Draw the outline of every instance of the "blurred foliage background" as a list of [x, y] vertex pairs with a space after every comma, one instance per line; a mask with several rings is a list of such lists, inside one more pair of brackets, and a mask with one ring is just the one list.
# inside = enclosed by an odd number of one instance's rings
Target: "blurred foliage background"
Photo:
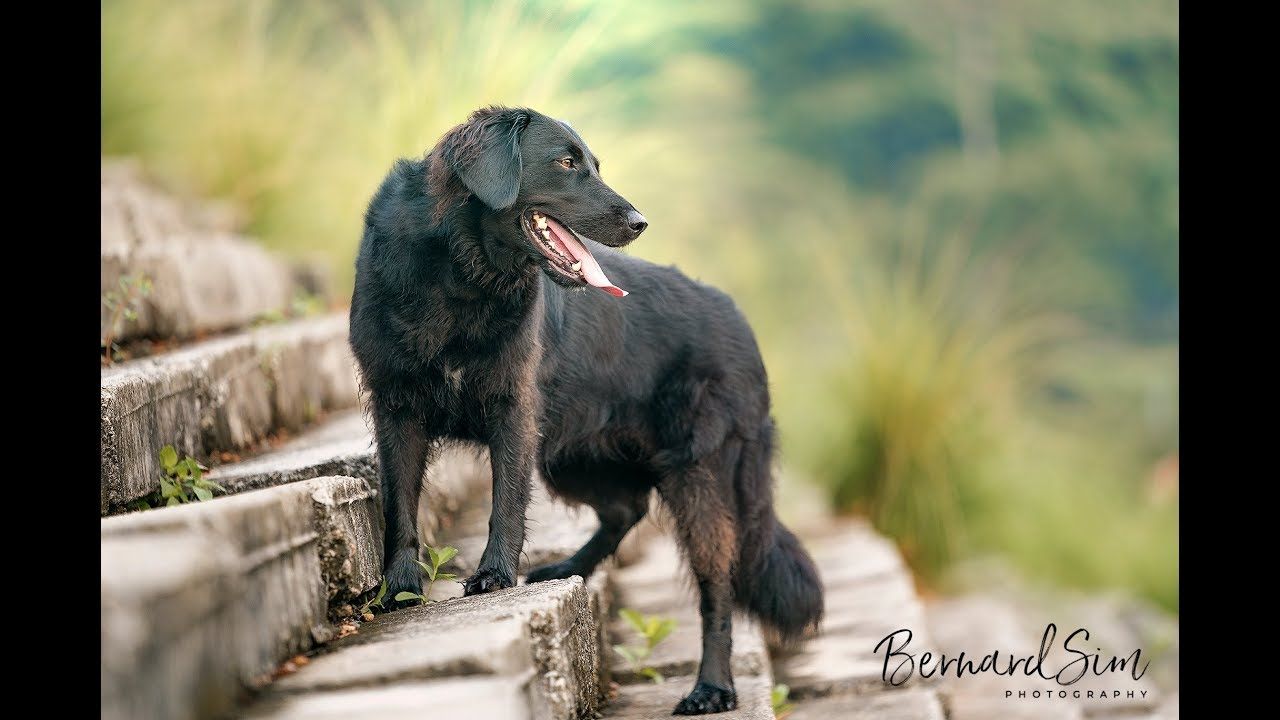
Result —
[[573, 123], [603, 160], [604, 178], [645, 212], [653, 227], [630, 251], [729, 290], [752, 320], [767, 359], [782, 437], [785, 483], [815, 487], [839, 511], [864, 514], [900, 542], [923, 584], [946, 589], [950, 570], [965, 558], [997, 553], [1030, 577], [1082, 588], [1118, 587], [1177, 609], [1178, 295], [1178, 8], [1175, 2], [948, 0], [626, 2], [240, 1], [176, 4], [157, 0], [103, 0], [102, 154], [133, 155], [170, 182], [244, 207], [250, 233], [280, 251], [327, 260], [338, 288], [348, 294], [365, 203], [396, 157], [420, 155], [475, 107], [492, 103], [530, 106]]

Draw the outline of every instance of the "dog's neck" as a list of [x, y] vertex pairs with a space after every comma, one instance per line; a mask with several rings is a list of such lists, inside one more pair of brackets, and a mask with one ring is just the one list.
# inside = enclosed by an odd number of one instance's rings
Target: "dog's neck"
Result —
[[540, 285], [538, 278], [540, 271], [529, 252], [513, 246], [500, 238], [502, 218], [484, 210], [479, 201], [472, 198], [450, 211], [446, 221], [437, 226], [448, 246], [455, 279], [460, 283], [455, 290], [471, 299], [484, 295], [509, 301], [535, 302]]

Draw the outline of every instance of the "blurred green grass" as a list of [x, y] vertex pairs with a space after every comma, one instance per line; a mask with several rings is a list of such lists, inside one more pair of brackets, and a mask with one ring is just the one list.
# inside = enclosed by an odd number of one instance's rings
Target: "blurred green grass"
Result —
[[922, 579], [941, 582], [956, 559], [993, 550], [1032, 575], [1083, 587], [1122, 586], [1177, 608], [1177, 500], [1154, 500], [1148, 490], [1152, 465], [1177, 451], [1178, 23], [1177, 4], [945, 2], [649, 2], [328, 2], [103, 0], [102, 137], [104, 155], [134, 154], [171, 183], [245, 207], [251, 233], [273, 248], [327, 261], [340, 292], [349, 291], [365, 203], [395, 157], [420, 155], [472, 109], [487, 104], [528, 105], [573, 122], [603, 159], [605, 179], [646, 213], [653, 227], [631, 253], [680, 268], [733, 294], [754, 324], [769, 367], [787, 468], [826, 489], [835, 508], [864, 513], [899, 541]]

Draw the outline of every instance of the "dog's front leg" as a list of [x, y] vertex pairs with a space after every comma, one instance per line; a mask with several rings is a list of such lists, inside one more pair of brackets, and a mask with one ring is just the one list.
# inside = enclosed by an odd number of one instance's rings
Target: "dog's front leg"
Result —
[[405, 591], [417, 594], [422, 592], [421, 571], [418, 564], [419, 544], [417, 522], [417, 511], [424, 470], [432, 447], [418, 420], [403, 410], [397, 411], [376, 395], [372, 401], [374, 427], [381, 473], [381, 491], [385, 525], [384, 544], [384, 575], [388, 590], [382, 605], [388, 609], [396, 607], [395, 595]]
[[492, 472], [492, 503], [487, 544], [475, 574], [464, 582], [465, 595], [474, 595], [514, 586], [525, 535], [526, 512], [530, 497], [531, 476], [537, 436], [532, 409], [527, 401], [502, 404], [489, 423], [489, 444]]

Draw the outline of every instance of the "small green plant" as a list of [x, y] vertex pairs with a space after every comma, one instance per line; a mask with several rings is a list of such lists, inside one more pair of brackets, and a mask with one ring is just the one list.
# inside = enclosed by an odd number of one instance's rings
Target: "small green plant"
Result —
[[299, 318], [315, 316], [324, 312], [325, 308], [325, 304], [323, 298], [319, 296], [302, 289], [298, 289], [295, 294], [290, 307], [292, 317]]
[[179, 460], [177, 452], [173, 445], [167, 445], [159, 451], [159, 459], [164, 473], [160, 479], [161, 491], [161, 498], [166, 506], [171, 506], [189, 502], [211, 500], [215, 490], [225, 492], [224, 488], [217, 483], [203, 477], [203, 471], [208, 470], [188, 455]]
[[774, 686], [771, 691], [771, 701], [773, 710], [776, 720], [784, 720], [794, 709], [794, 705], [787, 702], [789, 694], [789, 686], [785, 684], [779, 683]]
[[150, 295], [152, 288], [151, 280], [145, 276], [123, 275], [118, 280], [118, 289], [107, 290], [102, 297], [102, 302], [111, 312], [104, 336], [101, 340], [102, 346], [106, 351], [108, 365], [114, 361], [120, 349], [114, 341], [121, 318], [128, 322], [136, 322], [142, 299]]
[[382, 601], [388, 589], [385, 577], [381, 583], [378, 592], [360, 608], [360, 614], [367, 619], [372, 619], [368, 617], [373, 606], [383, 609]]
[[643, 615], [629, 608], [623, 608], [618, 613], [641, 637], [643, 644], [629, 645], [613, 645], [614, 651], [629, 662], [632, 671], [641, 676], [646, 677], [656, 684], [664, 682], [664, 676], [654, 668], [645, 664], [655, 647], [673, 631], [676, 625], [673, 619], [656, 616]]
[[438, 549], [431, 546], [425, 546], [430, 560], [430, 564], [417, 561], [426, 573], [429, 579], [427, 587], [424, 593], [420, 594], [407, 591], [403, 591], [397, 594], [394, 599], [399, 602], [417, 600], [424, 604], [432, 601], [428, 599], [435, 581], [440, 580], [456, 580], [456, 575], [452, 573], [443, 573], [439, 572], [440, 567], [457, 555], [457, 548], [448, 546]]

